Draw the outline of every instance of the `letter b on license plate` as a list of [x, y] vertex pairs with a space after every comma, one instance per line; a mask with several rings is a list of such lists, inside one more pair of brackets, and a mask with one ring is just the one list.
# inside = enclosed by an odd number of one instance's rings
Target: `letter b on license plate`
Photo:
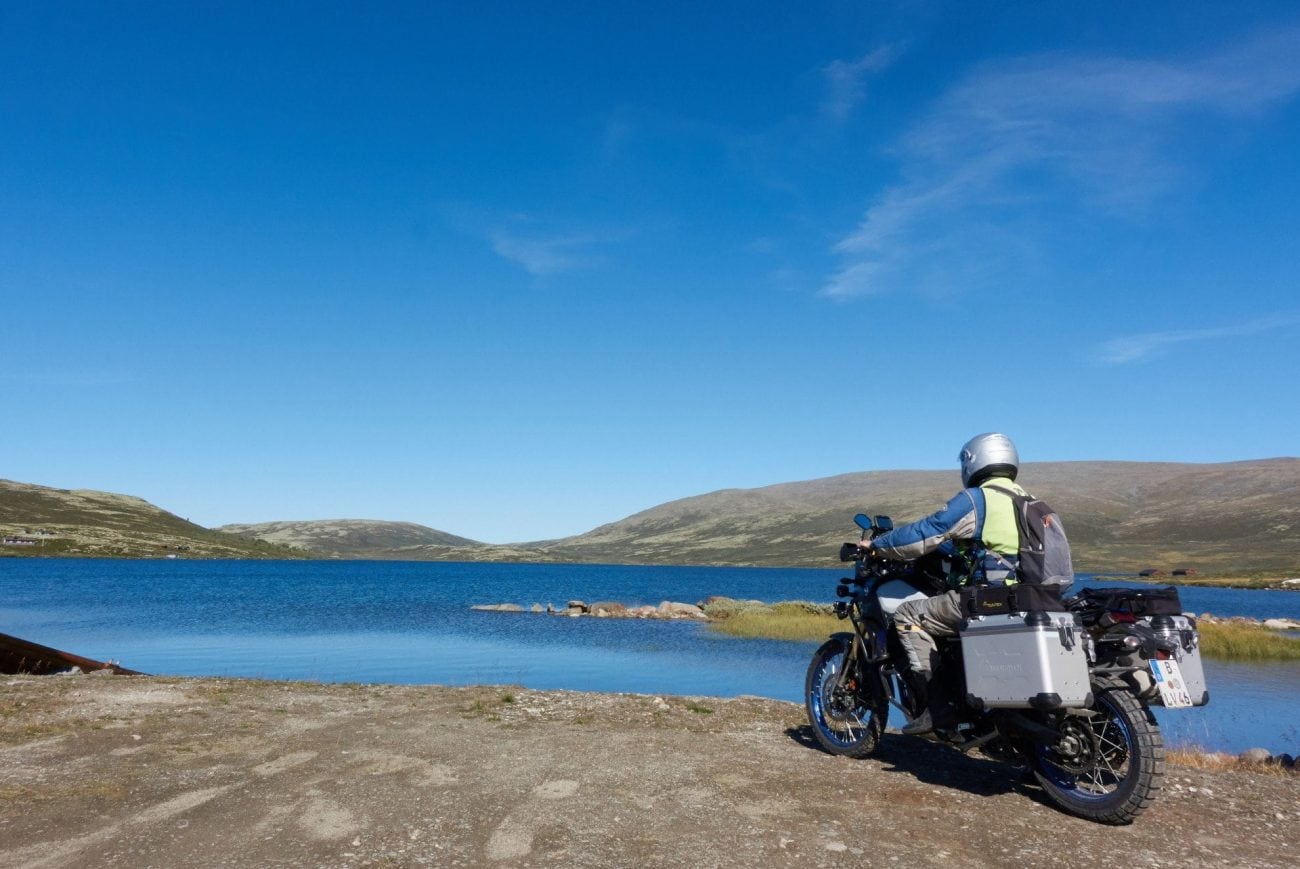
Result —
[[1192, 707], [1192, 699], [1183, 679], [1178, 665], [1175, 660], [1153, 660], [1149, 662], [1155, 678], [1161, 697], [1164, 706], [1168, 708]]

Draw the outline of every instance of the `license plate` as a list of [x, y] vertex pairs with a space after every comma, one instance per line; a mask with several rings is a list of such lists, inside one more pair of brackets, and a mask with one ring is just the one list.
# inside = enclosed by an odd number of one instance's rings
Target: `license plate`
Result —
[[1178, 664], [1175, 660], [1169, 660], [1153, 660], [1149, 662], [1155, 678], [1161, 697], [1164, 706], [1168, 708], [1192, 707], [1192, 699], [1181, 674]]

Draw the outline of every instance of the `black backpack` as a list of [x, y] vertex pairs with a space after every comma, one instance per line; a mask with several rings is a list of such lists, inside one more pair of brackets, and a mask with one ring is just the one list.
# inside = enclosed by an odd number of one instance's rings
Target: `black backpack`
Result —
[[1017, 581], [1033, 585], [1057, 586], [1061, 591], [1073, 583], [1073, 573], [1069, 544], [1060, 518], [1045, 501], [991, 484], [985, 484], [987, 488], [994, 488], [1012, 498], [1019, 537]]

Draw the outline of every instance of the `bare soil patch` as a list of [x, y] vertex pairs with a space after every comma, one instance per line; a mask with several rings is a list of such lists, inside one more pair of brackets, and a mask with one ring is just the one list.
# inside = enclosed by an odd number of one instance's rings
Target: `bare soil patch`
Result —
[[768, 700], [546, 692], [510, 687], [374, 686], [90, 675], [3, 678], [0, 682], [0, 864], [7, 867], [80, 866], [403, 866], [407, 865], [722, 866], [942, 865], [949, 866], [1164, 865], [1295, 866], [1300, 839], [1300, 776], [1170, 766], [1158, 803], [1129, 828], [1103, 828], [1050, 808], [1013, 767], [888, 733], [880, 757], [854, 762], [812, 748], [800, 706]]

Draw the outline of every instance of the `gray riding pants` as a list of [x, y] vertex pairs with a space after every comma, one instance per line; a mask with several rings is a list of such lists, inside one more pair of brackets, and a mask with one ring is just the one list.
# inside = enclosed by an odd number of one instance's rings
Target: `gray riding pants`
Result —
[[900, 604], [893, 617], [912, 670], [927, 679], [938, 665], [938, 653], [934, 637], [947, 637], [956, 636], [963, 618], [960, 607], [960, 593], [954, 590], [939, 595]]

